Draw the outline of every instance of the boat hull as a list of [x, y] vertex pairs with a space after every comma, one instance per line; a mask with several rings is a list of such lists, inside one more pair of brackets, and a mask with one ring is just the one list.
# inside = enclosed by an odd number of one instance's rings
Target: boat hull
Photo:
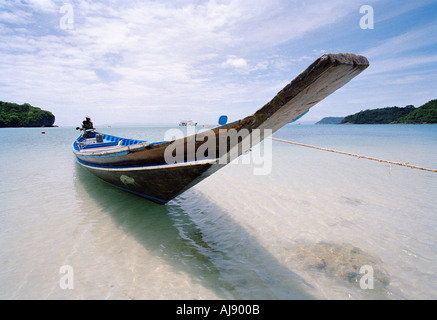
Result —
[[216, 161], [201, 161], [190, 163], [159, 166], [152, 166], [129, 168], [113, 168], [94, 166], [79, 161], [80, 164], [96, 176], [110, 184], [159, 204], [164, 204], [171, 200], [216, 171], [218, 165]]

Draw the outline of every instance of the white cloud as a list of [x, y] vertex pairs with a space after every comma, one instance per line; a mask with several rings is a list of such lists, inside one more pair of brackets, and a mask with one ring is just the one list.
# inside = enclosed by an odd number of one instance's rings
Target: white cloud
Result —
[[385, 21], [389, 21], [394, 18], [410, 13], [419, 8], [426, 6], [435, 2], [435, 0], [418, 0], [414, 1], [406, 1], [400, 5], [393, 5], [387, 2], [385, 10], [379, 10], [377, 15], [375, 17], [376, 20], [375, 23], [378, 24]]
[[435, 36], [437, 33], [437, 25], [434, 21], [432, 24], [418, 28], [414, 28], [411, 30], [387, 39], [381, 40], [379, 45], [369, 49], [364, 52], [366, 56], [374, 58], [385, 57], [395, 57], [401, 53], [415, 51], [424, 47], [427, 47], [437, 43], [437, 39]]
[[404, 72], [410, 69], [421, 70], [418, 68], [429, 66], [434, 67], [437, 62], [437, 53], [436, 55], [424, 56], [425, 55], [410, 57], [398, 57], [381, 59], [377, 60], [372, 63], [372, 67], [368, 70], [367, 75], [369, 76], [380, 75], [390, 75], [395, 72]]
[[[185, 117], [181, 113], [194, 114], [209, 120], [222, 110], [226, 109], [230, 118], [242, 117], [253, 112], [265, 103], [305, 67], [325, 51], [310, 44], [321, 35], [305, 38], [310, 33], [334, 26], [355, 12], [358, 19], [359, 1], [337, 0], [328, 2], [312, 1], [267, 0], [249, 1], [236, 0], [184, 1], [73, 1], [74, 15], [74, 30], [59, 29], [60, 9], [64, 2], [44, 1], [31, 1], [33, 12], [23, 5], [11, 6], [0, 0], [0, 18], [4, 16], [3, 22], [18, 23], [24, 18], [27, 23], [12, 27], [0, 24], [0, 40], [4, 44], [0, 50], [0, 85], [1, 99], [34, 104], [54, 111], [59, 125], [74, 124], [86, 114], [97, 114], [96, 122], [110, 122], [123, 116], [124, 121], [172, 122]], [[379, 73], [392, 71], [384, 62], [384, 43], [368, 51], [378, 56]], [[418, 33], [410, 35], [410, 40], [399, 41], [398, 45], [413, 43], [415, 39], [423, 39]], [[311, 50], [304, 53], [299, 51], [299, 46], [308, 42]], [[133, 116], [125, 110], [135, 111]], [[285, 48], [283, 43], [292, 43]]]
[[30, 17], [30, 13], [22, 10], [17, 10], [13, 12], [9, 11], [0, 11], [0, 21], [6, 23], [18, 24], [19, 23], [26, 24], [26, 22], [28, 22]]
[[59, 10], [59, 6], [55, 4], [55, 2], [51, 0], [29, 0], [27, 1], [35, 10], [39, 11], [48, 12], [52, 12], [58, 10]]
[[227, 68], [231, 68], [242, 69], [240, 68], [246, 69], [248, 66], [247, 61], [243, 58], [232, 57], [230, 58], [229, 58], [224, 62], [222, 64], [223, 67]]

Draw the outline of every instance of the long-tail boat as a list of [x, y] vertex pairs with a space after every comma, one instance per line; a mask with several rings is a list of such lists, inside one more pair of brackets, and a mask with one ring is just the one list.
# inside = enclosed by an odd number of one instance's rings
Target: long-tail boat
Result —
[[160, 204], [165, 204], [212, 174], [245, 152], [265, 138], [265, 133], [271, 134], [306, 113], [309, 109], [347, 83], [369, 66], [368, 60], [362, 56], [351, 54], [326, 54], [314, 61], [310, 66], [287, 85], [269, 102], [253, 114], [234, 122], [221, 124], [207, 131], [167, 141], [155, 142], [123, 138], [97, 132], [94, 128], [79, 128], [84, 131], [73, 143], [73, 151], [79, 163], [101, 179], [115, 186], [143, 197]]

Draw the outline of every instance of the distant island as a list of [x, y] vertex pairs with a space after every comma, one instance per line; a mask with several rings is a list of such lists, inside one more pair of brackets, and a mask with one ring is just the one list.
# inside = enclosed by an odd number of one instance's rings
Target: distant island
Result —
[[343, 121], [344, 117], [326, 117], [316, 123], [317, 124], [339, 124]]
[[0, 127], [52, 127], [55, 121], [55, 117], [50, 111], [46, 111], [41, 109], [37, 107], [34, 107], [27, 103], [20, 105], [13, 103], [0, 101]]
[[362, 111], [342, 118], [340, 117], [328, 117], [324, 118], [315, 124], [433, 124], [437, 123], [437, 99], [428, 102], [419, 108], [415, 108], [412, 104], [405, 107], [391, 107], [374, 109]]

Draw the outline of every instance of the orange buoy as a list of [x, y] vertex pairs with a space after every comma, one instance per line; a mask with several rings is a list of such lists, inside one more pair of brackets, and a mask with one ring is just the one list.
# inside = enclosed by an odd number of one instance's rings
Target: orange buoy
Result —
[[41, 134], [45, 134], [45, 131], [41, 131]]

